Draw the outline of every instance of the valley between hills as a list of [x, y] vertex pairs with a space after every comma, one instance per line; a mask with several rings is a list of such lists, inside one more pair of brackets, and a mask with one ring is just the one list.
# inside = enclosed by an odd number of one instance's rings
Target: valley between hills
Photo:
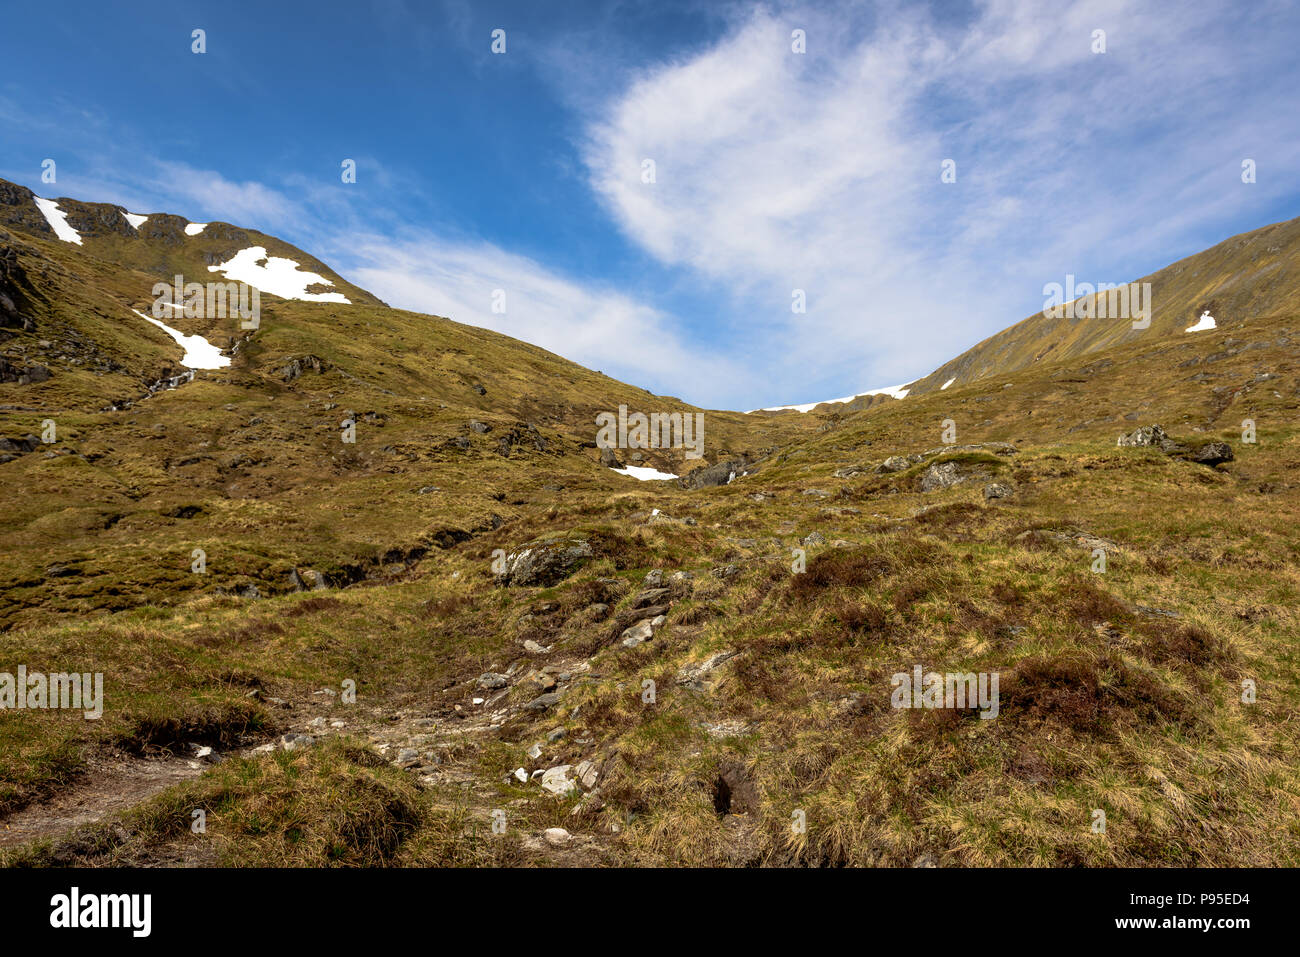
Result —
[[[0, 672], [103, 674], [103, 713], [8, 706], [0, 717], [0, 861], [9, 866], [1297, 866], [1300, 862], [1300, 370], [1300, 219], [1239, 235], [1152, 274], [1149, 327], [1118, 319], [1023, 319], [909, 385], [905, 397], [877, 393], [797, 411], [718, 412], [647, 392], [495, 332], [388, 306], [304, 251], [257, 231], [63, 198], [41, 204], [27, 187], [0, 182]], [[162, 324], [227, 361], [195, 369], [177, 337], [150, 321], [155, 283], [229, 276], [261, 287], [260, 321], [171, 311]], [[704, 417], [703, 459], [676, 448], [599, 448], [596, 421], [619, 410]], [[893, 677], [916, 669], [999, 676], [996, 718], [970, 708], [897, 707]]]

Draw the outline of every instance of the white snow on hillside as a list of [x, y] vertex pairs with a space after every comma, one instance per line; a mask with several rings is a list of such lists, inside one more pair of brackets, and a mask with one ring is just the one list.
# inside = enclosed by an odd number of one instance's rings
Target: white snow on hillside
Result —
[[189, 223], [184, 228], [185, 235], [194, 236], [200, 234], [205, 229], [208, 224], [206, 223]]
[[148, 217], [143, 215], [129, 213], [124, 211], [123, 216], [133, 228], [137, 230], [147, 221]]
[[946, 389], [952, 385], [955, 381], [955, 377], [948, 380], [940, 387], [941, 391]]
[[38, 208], [54, 231], [58, 239], [83, 246], [83, 242], [78, 232], [67, 223], [66, 218], [67, 214], [59, 209], [58, 204], [51, 200], [33, 196], [34, 201]]
[[208, 268], [210, 272], [221, 271], [227, 279], [246, 283], [261, 291], [273, 294], [283, 298], [314, 302], [351, 303], [342, 293], [306, 293], [307, 287], [317, 284], [334, 285], [331, 281], [311, 272], [299, 271], [299, 263], [286, 258], [268, 257], [265, 247], [257, 246], [242, 250], [226, 263]]
[[773, 411], [792, 410], [805, 413], [822, 404], [847, 403], [852, 401], [860, 396], [886, 394], [898, 399], [905, 398], [909, 391], [909, 384], [904, 384], [874, 389], [845, 397], [811, 403], [764, 408], [759, 410], [750, 410], [746, 414], [755, 411]]
[[199, 335], [186, 335], [160, 321], [133, 309], [135, 314], [165, 331], [184, 349], [184, 354], [180, 361], [181, 365], [193, 369], [216, 369], [231, 365], [231, 358], [222, 355], [218, 348]]
[[679, 477], [673, 474], [662, 472], [650, 467], [629, 466], [624, 469], [611, 469], [619, 474], [630, 476], [642, 481], [653, 480], [666, 480], [675, 479]]
[[1215, 318], [1213, 318], [1206, 309], [1203, 313], [1196, 324], [1186, 328], [1185, 332], [1189, 333], [1215, 329], [1217, 325]]

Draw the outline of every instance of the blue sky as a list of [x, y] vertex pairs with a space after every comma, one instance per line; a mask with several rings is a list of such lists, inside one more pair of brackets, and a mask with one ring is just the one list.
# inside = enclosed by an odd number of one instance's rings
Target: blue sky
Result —
[[[1241, 231], [1300, 215], [1299, 11], [1294, 3], [966, 2], [962, 3], [492, 2], [101, 2], [12, 5], [0, 41], [0, 175], [38, 191], [259, 228], [304, 248], [392, 304], [497, 329], [636, 384], [710, 407], [749, 408], [843, 396], [920, 377], [972, 344], [1042, 308], [1046, 282], [1132, 280]], [[39, 182], [44, 158], [57, 160], [57, 184]], [[343, 159], [357, 160], [357, 183], [341, 182]], [[191, 53], [193, 29], [206, 30], [207, 53]], [[491, 312], [493, 290], [506, 290], [506, 314]], [[806, 31], [806, 54], [791, 51], [792, 30]], [[944, 159], [956, 162], [956, 183], [939, 181]], [[1244, 159], [1256, 161], [1257, 182], [1240, 181]], [[805, 291], [807, 312], [791, 312], [792, 290]], [[506, 53], [490, 50], [496, 28], [506, 30]], [[642, 182], [643, 160], [655, 160], [655, 183]], [[1106, 52], [1094, 53], [1094, 30], [1105, 30]]]

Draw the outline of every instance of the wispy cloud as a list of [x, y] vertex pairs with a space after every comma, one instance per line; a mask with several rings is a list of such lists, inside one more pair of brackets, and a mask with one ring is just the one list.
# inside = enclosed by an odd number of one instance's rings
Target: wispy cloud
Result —
[[[617, 378], [659, 392], [674, 393], [696, 404], [715, 405], [731, 398], [734, 384], [744, 373], [729, 356], [701, 354], [672, 317], [621, 292], [564, 277], [538, 263], [485, 243], [462, 243], [425, 233], [414, 233], [397, 240], [381, 235], [351, 236], [337, 257], [349, 277], [394, 306], [444, 317], [510, 335]], [[497, 303], [505, 312], [493, 311]]]
[[[386, 154], [380, 141], [358, 156], [358, 186], [339, 183], [335, 158], [243, 163], [238, 176], [180, 137], [156, 140], [115, 117], [99, 116], [55, 88], [38, 106], [11, 82], [0, 96], [0, 119], [24, 144], [6, 153], [0, 176], [37, 185], [40, 157], [59, 159], [59, 182], [37, 192], [117, 202], [137, 213], [174, 212], [196, 221], [225, 220], [284, 237], [394, 304], [505, 332], [631, 382], [706, 405], [747, 408], [823, 399], [922, 376], [966, 347], [1040, 308], [1042, 286], [1071, 272], [1090, 281], [1130, 280], [1227, 235], [1296, 213], [1289, 171], [1300, 166], [1300, 113], [1288, 109], [1299, 73], [1292, 48], [1300, 16], [1285, 0], [1259, 0], [1247, 7], [1211, 0], [1170, 5], [1104, 0], [1044, 4], [975, 0], [971, 5], [853, 2], [615, 6], [551, 31], [518, 29], [508, 65], [486, 55], [486, 19], [463, 0], [447, 0], [442, 23], [417, 23], [410, 0], [373, 0], [385, 50], [405, 36], [421, 55], [447, 44], [482, 70], [509, 67], [509, 76], [546, 78], [517, 109], [561, 101], [575, 133], [574, 149], [529, 153], [532, 144], [498, 137], [513, 100], [478, 141], [460, 141], [466, 160], [501, 150], [536, 171], [537, 197], [517, 230], [501, 217], [478, 223], [414, 159]], [[1245, 157], [1259, 163], [1259, 183], [1241, 185], [1238, 172]], [[791, 52], [791, 30], [806, 30], [807, 53]], [[957, 183], [939, 181], [944, 159], [956, 161]], [[493, 289], [506, 291], [506, 315], [491, 312]], [[1106, 30], [1106, 54], [1092, 53], [1093, 30]], [[807, 294], [807, 314], [791, 313], [796, 288]], [[679, 17], [693, 26], [686, 35], [662, 35]], [[640, 181], [645, 158], [656, 162], [655, 184]], [[584, 249], [613, 250], [589, 264]], [[461, 182], [500, 191], [490, 178]]]
[[[792, 401], [831, 386], [863, 387], [922, 374], [963, 348], [1029, 313], [1043, 283], [1068, 271], [1116, 270], [1107, 280], [1129, 279], [1139, 263], [1169, 261], [1175, 242], [1224, 220], [1225, 210], [1263, 209], [1287, 189], [1279, 177], [1252, 193], [1237, 178], [1241, 158], [1265, 153], [1274, 164], [1295, 158], [1300, 121], [1276, 115], [1291, 53], [1268, 21], [1286, 16], [1284, 7], [1264, 5], [1242, 21], [1217, 3], [1157, 10], [1121, 0], [1041, 6], [989, 0], [963, 18], [907, 4], [867, 12], [859, 5], [775, 5], [753, 12], [708, 52], [641, 71], [589, 125], [583, 146], [592, 185], [625, 233], [661, 262], [683, 266], [736, 292], [744, 306], [733, 330], [766, 344], [767, 368], [756, 370], [773, 389], [758, 399]], [[793, 289], [807, 292], [807, 315], [790, 312]], [[806, 30], [807, 54], [791, 52], [791, 31]], [[939, 180], [944, 159], [956, 161], [957, 183]], [[645, 158], [656, 164], [656, 183], [641, 180]], [[1097, 29], [1106, 30], [1106, 53], [1091, 51]]]

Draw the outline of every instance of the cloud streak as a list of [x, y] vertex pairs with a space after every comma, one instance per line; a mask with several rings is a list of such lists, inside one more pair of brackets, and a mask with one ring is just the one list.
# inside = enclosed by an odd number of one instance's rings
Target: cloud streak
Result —
[[346, 249], [339, 248], [338, 259], [349, 278], [380, 296], [391, 305], [497, 331], [534, 344], [593, 369], [653, 391], [675, 393], [698, 405], [715, 405], [732, 397], [732, 384], [745, 373], [728, 356], [701, 354], [670, 315], [616, 290], [567, 278], [532, 260], [484, 243], [466, 243], [415, 231], [396, 240], [376, 234], [349, 237]]
[[[1293, 75], [1283, 31], [1269, 26], [1287, 17], [1284, 7], [1266, 5], [1245, 22], [1214, 3], [1156, 11], [1120, 0], [1041, 6], [990, 0], [964, 22], [915, 6], [886, 7], [875, 17], [857, 5], [766, 7], [741, 20], [712, 50], [642, 71], [588, 124], [582, 146], [591, 185], [623, 232], [656, 259], [731, 289], [739, 299], [731, 330], [758, 340], [769, 390], [752, 396], [760, 402], [812, 399], [926, 373], [961, 350], [1029, 313], [1044, 281], [1105, 269], [1108, 282], [1134, 278], [1142, 263], [1163, 265], [1190, 235], [1278, 199], [1281, 178], [1250, 193], [1237, 176], [1241, 158], [1264, 152], [1274, 164], [1295, 158], [1295, 117], [1279, 122], [1275, 104], [1287, 98], [1278, 79]], [[791, 52], [793, 28], [807, 31], [807, 54]], [[807, 292], [807, 314], [789, 309], [794, 288]], [[944, 159], [956, 161], [957, 183], [939, 181]], [[656, 183], [641, 181], [644, 159], [656, 163]], [[1106, 53], [1091, 50], [1096, 29], [1106, 30]]]

